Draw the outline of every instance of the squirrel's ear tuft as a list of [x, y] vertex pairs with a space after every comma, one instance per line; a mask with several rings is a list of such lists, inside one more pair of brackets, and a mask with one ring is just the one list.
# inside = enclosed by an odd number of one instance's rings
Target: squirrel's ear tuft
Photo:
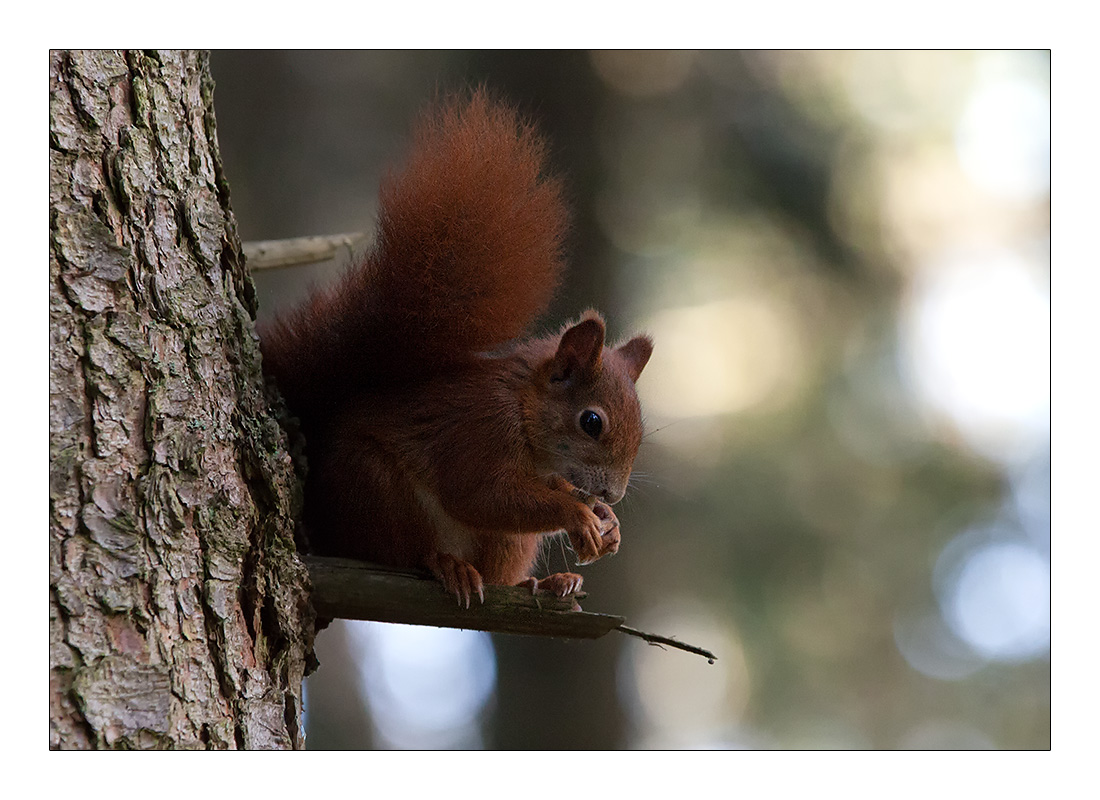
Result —
[[551, 381], [569, 380], [580, 374], [587, 374], [592, 372], [599, 366], [605, 335], [604, 321], [597, 316], [587, 316], [581, 322], [569, 328], [563, 333], [551, 365]]
[[636, 382], [641, 373], [651, 356], [653, 349], [653, 342], [649, 336], [643, 335], [633, 338], [624, 344], [616, 348], [616, 352], [623, 359], [632, 381]]

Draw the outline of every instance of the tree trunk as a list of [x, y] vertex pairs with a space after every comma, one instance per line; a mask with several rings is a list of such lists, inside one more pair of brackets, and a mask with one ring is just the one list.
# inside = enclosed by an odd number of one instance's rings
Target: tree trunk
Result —
[[50, 58], [50, 745], [55, 748], [301, 748], [301, 683], [312, 649], [313, 622], [306, 573], [294, 552], [293, 521], [300, 495], [284, 437], [265, 396], [253, 321], [256, 303], [244, 265], [217, 145], [210, 76], [205, 53], [53, 52]]

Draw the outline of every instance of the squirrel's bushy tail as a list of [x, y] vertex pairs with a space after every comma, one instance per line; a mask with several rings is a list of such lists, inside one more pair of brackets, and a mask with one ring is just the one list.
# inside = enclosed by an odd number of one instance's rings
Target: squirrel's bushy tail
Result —
[[274, 376], [292, 411], [301, 416], [318, 407], [329, 407], [368, 388], [406, 382], [519, 336], [547, 305], [559, 279], [566, 214], [559, 183], [544, 176], [545, 147], [540, 136], [509, 107], [493, 101], [482, 88], [463, 100], [451, 99], [425, 115], [415, 130], [412, 152], [403, 170], [386, 178], [381, 189], [378, 235], [372, 250], [333, 287], [317, 291], [304, 303], [260, 332], [266, 371]]

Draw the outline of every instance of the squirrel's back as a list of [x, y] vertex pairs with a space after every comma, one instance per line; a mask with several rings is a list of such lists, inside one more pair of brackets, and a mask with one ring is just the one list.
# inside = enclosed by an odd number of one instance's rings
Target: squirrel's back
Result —
[[424, 115], [416, 128], [412, 151], [402, 171], [385, 179], [381, 189], [377, 239], [371, 251], [332, 287], [315, 291], [307, 301], [260, 331], [265, 370], [274, 377], [293, 413], [305, 419], [318, 409], [328, 409], [369, 389], [398, 385], [438, 371], [518, 337], [547, 306], [561, 274], [561, 250], [567, 219], [558, 182], [545, 176], [545, 146], [533, 129], [511, 107], [494, 102], [483, 89], [464, 100], [450, 100]]

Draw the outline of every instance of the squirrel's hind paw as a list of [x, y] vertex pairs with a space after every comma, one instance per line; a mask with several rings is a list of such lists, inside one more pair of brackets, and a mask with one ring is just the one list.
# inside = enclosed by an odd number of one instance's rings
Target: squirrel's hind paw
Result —
[[460, 606], [470, 607], [471, 597], [476, 593], [480, 601], [484, 605], [484, 588], [481, 574], [469, 563], [445, 553], [434, 553], [426, 559], [426, 566], [441, 583], [447, 592], [455, 595]]
[[573, 573], [556, 573], [541, 579], [529, 578], [517, 585], [530, 587], [533, 595], [539, 591], [551, 593], [561, 598], [580, 590], [583, 582], [583, 576]]
[[[579, 591], [583, 582], [583, 577], [574, 573], [556, 573], [541, 579], [530, 577], [516, 585], [528, 587], [533, 595], [542, 592], [551, 593], [559, 597], [565, 597]], [[574, 599], [571, 610], [582, 611], [578, 602]]]

